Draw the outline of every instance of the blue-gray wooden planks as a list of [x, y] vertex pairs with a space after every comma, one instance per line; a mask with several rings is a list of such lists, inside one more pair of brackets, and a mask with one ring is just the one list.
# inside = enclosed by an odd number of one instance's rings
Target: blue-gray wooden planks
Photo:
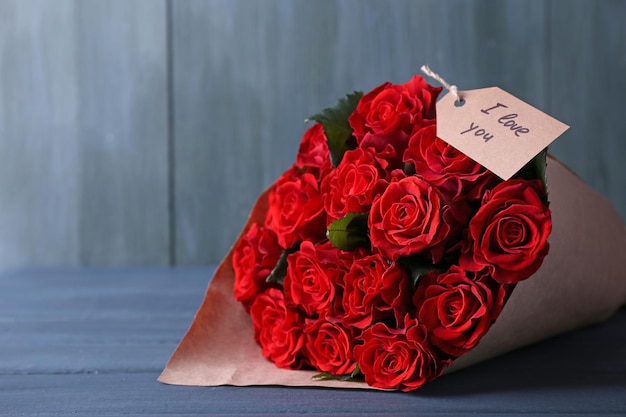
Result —
[[626, 183], [623, 99], [626, 95], [626, 1], [556, 0], [533, 2], [482, 0], [455, 1], [291, 0], [185, 0], [86, 1], [0, 0], [0, 268], [29, 265], [192, 265], [216, 263], [228, 250], [257, 194], [292, 164], [300, 137], [307, 127], [302, 120], [356, 89], [368, 90], [385, 81], [406, 82], [425, 62], [463, 90], [498, 85], [572, 126], [550, 150], [613, 202], [626, 218]]
[[0, 273], [0, 416], [50, 416], [69, 415], [92, 416], [194, 416], [283, 415], [358, 416], [453, 416], [476, 415], [505, 416], [624, 416], [626, 410], [626, 308], [604, 323], [563, 335], [445, 376], [412, 393], [273, 387], [184, 387], [159, 384], [156, 379], [172, 351], [192, 320], [214, 268], [202, 268], [166, 268], [30, 269]]
[[76, 42], [73, 2], [62, 0], [54, 3], [42, 2], [0, 1], [0, 264], [4, 267], [14, 265], [69, 263], [78, 264], [78, 205], [79, 165], [77, 123], [78, 101], [76, 84], [77, 72], [73, 66], [76, 59]]
[[109, 265], [142, 264], [164, 265], [169, 263], [168, 200], [168, 150], [166, 86], [166, 18], [164, 2], [115, 0], [110, 2], [1, 0], [0, 8], [0, 268], [27, 265], [71, 265], [90, 264]]
[[76, 65], [78, 101], [78, 152], [79, 164], [77, 197], [78, 211], [79, 264], [118, 265], [133, 264], [164, 265], [169, 263], [168, 194], [168, 133], [166, 11], [164, 2], [155, 2], [151, 0], [126, 0], [88, 2], [77, 0], [74, 5], [77, 47], [77, 60]]
[[610, 199], [615, 204], [623, 219], [626, 219], [626, 168], [624, 162], [626, 155], [626, 116], [624, 118], [626, 83], [626, 25], [613, 23], [614, 18], [626, 19], [626, 1], [610, 1], [599, 3], [577, 0], [562, 8], [564, 2], [553, 2], [551, 13], [551, 44], [552, 54], [549, 89], [549, 108], [554, 116], [568, 121], [573, 128], [553, 147], [553, 153], [564, 160], [572, 169]]

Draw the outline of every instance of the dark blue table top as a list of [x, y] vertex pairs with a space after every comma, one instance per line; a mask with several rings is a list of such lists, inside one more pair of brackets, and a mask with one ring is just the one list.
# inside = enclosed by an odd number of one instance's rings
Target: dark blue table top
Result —
[[184, 387], [159, 384], [156, 379], [193, 317], [214, 269], [206, 268], [84, 269], [44, 269], [0, 272], [0, 416], [27, 415], [45, 416], [62, 415], [126, 416], [131, 415], [171, 416], [224, 415], [286, 416], [307, 414], [354, 416], [358, 415], [427, 416], [486, 415], [493, 416], [626, 415], [626, 310], [622, 309], [605, 323], [560, 336], [443, 377], [412, 393], [272, 387]]

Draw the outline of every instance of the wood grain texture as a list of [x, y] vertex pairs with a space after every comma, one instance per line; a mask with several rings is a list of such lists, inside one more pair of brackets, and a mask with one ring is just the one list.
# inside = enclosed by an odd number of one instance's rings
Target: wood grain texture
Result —
[[169, 355], [184, 332], [200, 302], [213, 268], [119, 268], [115, 269], [35, 269], [0, 273], [0, 416], [31, 415], [43, 416], [64, 415], [98, 416], [139, 415], [189, 416], [286, 415], [462, 416], [466, 415], [525, 416], [616, 416], [626, 414], [626, 310], [622, 310], [605, 323], [548, 340], [441, 378], [412, 393], [272, 387], [193, 387], [164, 385], [155, 381]]
[[551, 151], [597, 190], [605, 195], [615, 204], [623, 219], [626, 219], [626, 132], [626, 118], [624, 114], [624, 99], [626, 91], [626, 26], [622, 22], [626, 21], [626, 1], [608, 1], [599, 3], [578, 0], [567, 3], [565, 8], [563, 2], [551, 1], [551, 65], [549, 89], [551, 99], [549, 112], [572, 126], [570, 130], [556, 142]]
[[78, 195], [79, 262], [83, 265], [164, 265], [168, 263], [168, 153], [166, 15], [165, 2], [116, 0], [104, 2], [75, 2], [75, 22], [76, 20], [78, 92], [80, 104], [78, 111], [80, 179]]
[[73, 18], [74, 1], [62, 0], [57, 2], [5, 0], [0, 3], [0, 267], [31, 264], [50, 265], [61, 263], [78, 264], [78, 226], [75, 220], [78, 215], [79, 158], [78, 151], [79, 136], [76, 129], [79, 104], [75, 66], [76, 54], [75, 22]]
[[31, 265], [99, 265], [168, 264], [168, 233], [166, 55], [165, 2], [116, 0], [108, 2], [13, 0], [3, 0], [0, 4], [0, 216], [0, 267]]
[[238, 0], [78, 1], [0, 0], [0, 268], [29, 265], [190, 265], [218, 263], [234, 240], [256, 196], [291, 165], [306, 127], [302, 120], [355, 89], [368, 90], [385, 81], [405, 83], [425, 62], [463, 90], [497, 85], [571, 125], [570, 129], [550, 150], [614, 203], [626, 218], [626, 142], [621, 139], [626, 123], [622, 116], [626, 63], [626, 4], [623, 0], [523, 2], [512, 0], [393, 1], [359, 0], [269, 0], [261, 2]]
[[[332, 21], [322, 21], [321, 16], [333, 16], [308, 12], [311, 2], [214, 2], [175, 2], [173, 11], [175, 103], [176, 236], [177, 260], [180, 264], [209, 263], [222, 257], [236, 236], [256, 196], [293, 162], [300, 138], [306, 127], [302, 121], [319, 108], [318, 102], [330, 69], [313, 82], [306, 74], [333, 60], [325, 46], [332, 37], [335, 26]], [[315, 3], [320, 9], [333, 8], [336, 4], [328, 2]]]
[[145, 268], [141, 269], [91, 269], [88, 274], [79, 269], [34, 270], [32, 269], [0, 273], [0, 291], [3, 295], [0, 304], [0, 373], [88, 373], [111, 372], [143, 372], [160, 370], [179, 341], [190, 322], [196, 307], [200, 302], [212, 273], [211, 268], [177, 270]]
[[[595, 417], [623, 416], [625, 411], [624, 396], [626, 388], [618, 375], [591, 375], [567, 384], [560, 378], [553, 378], [544, 384], [534, 376], [523, 376], [516, 382], [510, 374], [517, 371], [506, 366], [506, 362], [497, 361], [504, 369], [496, 370], [489, 365], [473, 372], [480, 374], [481, 381], [476, 386], [476, 376], [469, 373], [447, 376], [448, 382], [435, 383], [421, 392], [411, 394], [356, 390], [301, 389], [274, 387], [195, 387], [162, 385], [155, 381], [154, 373], [71, 374], [49, 375], [0, 375], [0, 399], [3, 405], [0, 416], [30, 415], [43, 416], [67, 415], [96, 416], [258, 416], [266, 417], [283, 416], [391, 416], [396, 417], [421, 416], [493, 416], [502, 417], [525, 416], [591, 416]], [[482, 380], [490, 377], [499, 379], [486, 383]]]

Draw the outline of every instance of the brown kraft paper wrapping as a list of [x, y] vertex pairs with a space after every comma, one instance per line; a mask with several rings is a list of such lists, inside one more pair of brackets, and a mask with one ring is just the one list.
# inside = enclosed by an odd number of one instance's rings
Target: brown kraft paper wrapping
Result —
[[[550, 239], [550, 251], [539, 271], [529, 279], [518, 284], [499, 317], [477, 347], [456, 360], [449, 372], [468, 366], [512, 350], [570, 330], [605, 320], [626, 302], [626, 273], [622, 264], [626, 249], [626, 227], [609, 201], [594, 191], [566, 167], [555, 159], [548, 158], [547, 172], [550, 207], [552, 211], [553, 229]], [[251, 319], [233, 296], [234, 273], [231, 264], [232, 248], [216, 271], [201, 305], [189, 329], [170, 359], [158, 380], [167, 384], [208, 386], [227, 385], [245, 386], [256, 385], [311, 386], [353, 388], [371, 388], [364, 383], [314, 380], [315, 371], [299, 371], [279, 369], [261, 355], [261, 349], [254, 340]], [[263, 221], [267, 200], [267, 190], [259, 198], [242, 233], [255, 221]]]

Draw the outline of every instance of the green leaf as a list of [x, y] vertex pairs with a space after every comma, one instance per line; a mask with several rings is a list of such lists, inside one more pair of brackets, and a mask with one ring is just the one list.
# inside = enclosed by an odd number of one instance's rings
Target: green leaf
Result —
[[287, 259], [288, 255], [296, 251], [298, 247], [294, 247], [289, 249], [284, 250], [278, 260], [276, 265], [271, 272], [265, 281], [269, 283], [275, 282], [282, 285], [287, 271]]
[[313, 379], [320, 381], [338, 380], [339, 378], [336, 376], [327, 372], [323, 372], [312, 376], [312, 380]]
[[416, 289], [419, 282], [421, 278], [432, 271], [436, 271], [440, 273], [447, 271], [449, 268], [449, 264], [444, 262], [435, 264], [424, 258], [418, 257], [412, 257], [408, 259], [407, 268], [410, 275], [412, 279], [413, 288]]
[[354, 382], [358, 382], [363, 380], [358, 363], [355, 369], [351, 374], [347, 375], [334, 375], [328, 372], [323, 372], [312, 376], [312, 378], [321, 381], [329, 381], [331, 380], [347, 382], [346, 381]]
[[417, 288], [417, 286], [421, 278], [426, 275], [430, 272], [434, 270], [433, 266], [431, 265], [418, 265], [420, 266], [416, 266], [409, 269], [412, 280], [413, 288]]
[[544, 204], [549, 202], [547, 200], [548, 192], [546, 176], [546, 170], [547, 148], [545, 148], [520, 170], [515, 176], [523, 178], [529, 180], [539, 179], [542, 183], [543, 188], [545, 192]]
[[344, 153], [348, 150], [356, 148], [356, 141], [352, 135], [353, 130], [348, 122], [348, 118], [354, 111], [364, 93], [357, 91], [339, 100], [334, 107], [327, 108], [320, 112], [308, 118], [307, 120], [313, 120], [322, 124], [327, 139], [333, 165], [337, 166], [343, 158]]
[[370, 247], [370, 242], [368, 237], [367, 220], [367, 213], [348, 213], [343, 218], [333, 221], [329, 226], [327, 232], [327, 236], [332, 245], [337, 248], [346, 251], [350, 251], [360, 247]]

